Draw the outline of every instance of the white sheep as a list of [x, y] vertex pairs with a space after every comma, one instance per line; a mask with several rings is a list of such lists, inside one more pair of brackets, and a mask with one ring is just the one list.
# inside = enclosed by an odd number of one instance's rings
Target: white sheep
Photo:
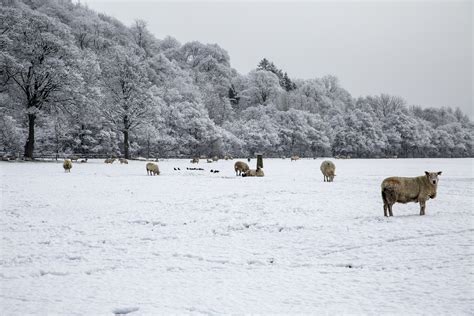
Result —
[[160, 173], [159, 168], [157, 164], [151, 162], [146, 164], [147, 175], [159, 175]]
[[72, 161], [69, 159], [65, 159], [63, 163], [63, 167], [65, 171], [66, 172], [70, 172], [70, 170], [72, 167]]

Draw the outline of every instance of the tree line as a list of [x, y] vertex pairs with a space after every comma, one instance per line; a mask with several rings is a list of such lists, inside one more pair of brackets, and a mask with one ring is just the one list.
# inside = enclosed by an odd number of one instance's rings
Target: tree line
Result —
[[355, 157], [473, 157], [474, 125], [459, 108], [424, 108], [406, 103], [402, 98], [385, 94], [355, 98], [341, 86], [337, 78], [331, 75], [306, 80], [293, 78], [266, 58], [256, 63], [256, 68], [247, 74], [241, 74], [231, 67], [229, 54], [216, 44], [204, 44], [196, 41], [182, 44], [172, 37], [157, 39], [148, 30], [145, 22], [140, 20], [128, 27], [115, 19], [68, 0], [3, 0], [0, 13], [0, 151], [4, 154], [21, 154], [27, 158], [49, 154], [76, 154], [86, 156], [96, 154], [129, 157], [176, 157], [228, 155], [246, 156], [261, 152], [268, 156], [320, 156], [343, 155]]

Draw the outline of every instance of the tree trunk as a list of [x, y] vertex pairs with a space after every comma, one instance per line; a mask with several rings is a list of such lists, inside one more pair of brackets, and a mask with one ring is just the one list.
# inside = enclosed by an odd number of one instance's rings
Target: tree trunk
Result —
[[147, 136], [147, 159], [149, 158], [150, 154], [150, 136]]
[[35, 118], [36, 118], [35, 114], [28, 114], [28, 138], [24, 147], [24, 157], [26, 158], [33, 159], [34, 143], [35, 142], [34, 135], [34, 130]]
[[125, 159], [130, 159], [129, 150], [129, 134], [128, 130], [124, 130], [123, 132], [124, 136], [124, 153]]
[[124, 133], [124, 153], [125, 159], [130, 159], [129, 148], [129, 121], [128, 116], [125, 116], [123, 120], [124, 126], [123, 135]]

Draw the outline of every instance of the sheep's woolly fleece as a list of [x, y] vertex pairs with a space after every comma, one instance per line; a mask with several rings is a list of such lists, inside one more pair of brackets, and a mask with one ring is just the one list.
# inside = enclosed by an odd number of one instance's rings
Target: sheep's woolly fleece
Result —
[[[160, 177], [147, 177], [145, 167], [146, 162], [132, 161], [127, 165], [107, 164], [98, 160], [75, 164], [70, 174], [63, 171], [62, 163], [15, 163], [1, 162], [0, 271], [0, 303], [3, 315], [47, 314], [90, 315], [124, 314], [137, 315], [164, 314], [282, 313], [377, 314], [473, 314], [473, 159], [334, 160], [338, 171], [334, 182], [324, 182], [319, 168], [323, 159], [302, 159], [293, 163], [288, 159], [264, 159], [265, 178], [236, 178], [232, 161], [221, 160], [211, 165], [201, 162], [204, 171], [185, 170], [191, 165], [189, 159], [159, 161]], [[395, 204], [393, 218], [384, 218], [380, 184], [386, 176], [422, 176], [425, 171], [442, 171], [436, 199], [427, 201], [426, 216], [420, 218], [418, 204]], [[216, 174], [208, 172], [211, 167], [221, 171]], [[256, 160], [249, 164], [254, 169]]]

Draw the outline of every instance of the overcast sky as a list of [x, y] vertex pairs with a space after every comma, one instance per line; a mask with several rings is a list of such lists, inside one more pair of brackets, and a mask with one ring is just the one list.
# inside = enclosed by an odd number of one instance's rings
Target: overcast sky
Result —
[[246, 73], [255, 67], [259, 60], [265, 57], [287, 72], [293, 78], [312, 78], [330, 74], [336, 75], [343, 85], [354, 97], [386, 93], [402, 96], [411, 104], [440, 107], [444, 106], [459, 107], [473, 119], [473, 26], [472, 21], [474, 9], [471, 1], [448, 1], [444, 2], [424, 1], [413, 2], [403, 1], [362, 2], [358, 1], [339, 2], [311, 1], [300, 2], [280, 1], [195, 1], [191, 2], [181, 1], [168, 2], [156, 0], [137, 1], [127, 0], [80, 0], [92, 9], [115, 17], [130, 26], [136, 18], [148, 21], [148, 28], [158, 39], [170, 34], [182, 43], [195, 40], [205, 43], [216, 43], [228, 51], [231, 58], [231, 65], [241, 73]]

